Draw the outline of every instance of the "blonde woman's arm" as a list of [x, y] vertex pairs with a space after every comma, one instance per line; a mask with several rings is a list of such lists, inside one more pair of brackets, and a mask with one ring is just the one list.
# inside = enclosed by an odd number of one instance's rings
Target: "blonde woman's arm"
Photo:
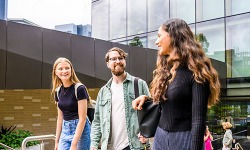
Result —
[[78, 109], [79, 121], [76, 128], [75, 134], [73, 138], [73, 141], [72, 141], [70, 150], [77, 150], [77, 146], [79, 139], [80, 139], [85, 126], [87, 115], [87, 99], [81, 99], [83, 100], [78, 100]]
[[62, 129], [63, 115], [63, 114], [59, 107], [58, 106], [58, 102], [57, 105], [57, 110], [58, 114], [57, 118], [56, 133], [55, 144], [55, 148], [53, 149], [58, 150], [58, 147], [60, 136]]

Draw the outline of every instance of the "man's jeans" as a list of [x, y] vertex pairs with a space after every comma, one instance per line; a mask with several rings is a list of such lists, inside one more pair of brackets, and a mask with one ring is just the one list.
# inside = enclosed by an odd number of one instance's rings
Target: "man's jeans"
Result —
[[[59, 150], [69, 150], [76, 130], [77, 125], [79, 121], [79, 119], [74, 119], [76, 120], [68, 120], [70, 121], [63, 120], [62, 129], [62, 130], [59, 142], [59, 147], [58, 145]], [[78, 150], [89, 150], [90, 148], [90, 132], [91, 128], [90, 124], [88, 120], [86, 120], [86, 122], [84, 130], [81, 137], [78, 142], [77, 149]]]

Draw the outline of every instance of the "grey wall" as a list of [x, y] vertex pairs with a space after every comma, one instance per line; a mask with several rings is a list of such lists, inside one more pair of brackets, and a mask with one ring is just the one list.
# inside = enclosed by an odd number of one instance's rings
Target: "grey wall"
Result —
[[107, 51], [114, 46], [119, 47], [129, 54], [126, 60], [127, 65], [126, 70], [131, 74], [145, 80], [149, 83], [152, 79], [152, 72], [155, 67], [156, 53], [158, 52], [155, 50], [129, 46], [116, 43], [71, 34], [43, 28], [26, 25], [0, 20], [0, 89], [39, 89], [41, 88], [46, 89], [51, 87], [51, 78], [52, 66], [55, 60], [59, 57], [67, 57], [73, 64], [78, 77], [87, 87], [91, 88], [95, 87], [97, 88], [102, 86], [110, 79], [111, 75], [110, 70], [108, 69], [104, 58]]
[[6, 21], [0, 20], [0, 89], [4, 89], [5, 88], [6, 68]]
[[[145, 80], [149, 84], [152, 79], [152, 72], [155, 68], [156, 64], [157, 52], [156, 50], [125, 45], [77, 35], [47, 29], [0, 20], [0, 89], [39, 89], [41, 88], [46, 89], [51, 87], [51, 78], [52, 66], [55, 60], [59, 57], [65, 57], [70, 59], [79, 78], [88, 88], [97, 88], [102, 86], [110, 79], [111, 75], [110, 70], [108, 69], [104, 58], [107, 51], [114, 46], [119, 47], [129, 54], [126, 60], [127, 65], [126, 70], [131, 74]], [[211, 61], [219, 72], [223, 88], [226, 89], [226, 67], [225, 63], [214, 60]]]
[[23, 88], [21, 87], [30, 88], [41, 88], [42, 56], [42, 33], [41, 28], [8, 22], [7, 23], [7, 53], [6, 62], [7, 66], [6, 71], [6, 89], [17, 88]]

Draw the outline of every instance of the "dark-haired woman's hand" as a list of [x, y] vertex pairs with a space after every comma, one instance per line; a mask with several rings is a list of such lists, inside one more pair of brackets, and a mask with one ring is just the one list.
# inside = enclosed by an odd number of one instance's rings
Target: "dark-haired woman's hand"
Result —
[[132, 105], [133, 109], [137, 110], [141, 110], [142, 108], [142, 106], [148, 97], [149, 96], [144, 95], [142, 95], [140, 96], [134, 100], [132, 101]]

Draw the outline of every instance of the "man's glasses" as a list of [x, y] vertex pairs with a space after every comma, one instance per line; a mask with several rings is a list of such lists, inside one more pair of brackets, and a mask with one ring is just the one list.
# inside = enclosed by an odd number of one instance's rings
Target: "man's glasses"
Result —
[[117, 60], [122, 61], [125, 59], [122, 57], [112, 57], [114, 58], [109, 58], [110, 61], [115, 62], [116, 62]]

